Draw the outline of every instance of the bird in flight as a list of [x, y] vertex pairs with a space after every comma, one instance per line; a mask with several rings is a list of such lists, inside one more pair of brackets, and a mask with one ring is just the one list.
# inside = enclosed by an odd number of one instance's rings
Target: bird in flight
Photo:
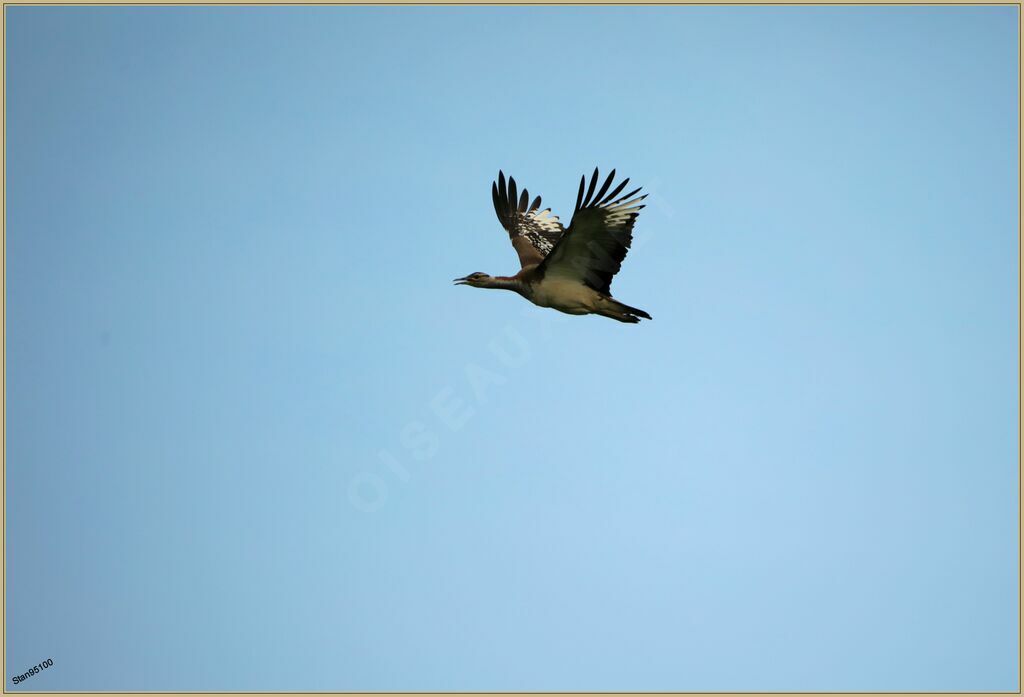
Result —
[[507, 186], [503, 172], [499, 171], [498, 181], [492, 184], [492, 197], [497, 217], [509, 235], [522, 267], [514, 276], [493, 276], [480, 271], [453, 280], [458, 285], [513, 290], [538, 306], [551, 308], [573, 315], [595, 314], [628, 323], [638, 323], [640, 318], [651, 319], [648, 313], [620, 302], [611, 296], [610, 285], [630, 247], [633, 227], [646, 195], [635, 197], [640, 188], [620, 196], [629, 179], [624, 180], [612, 189], [614, 169], [598, 189], [598, 170], [596, 167], [587, 187], [585, 174], [581, 179], [574, 213], [567, 231], [549, 208], [541, 210], [539, 195], [530, 204], [528, 190], [518, 192], [515, 180], [510, 177]]

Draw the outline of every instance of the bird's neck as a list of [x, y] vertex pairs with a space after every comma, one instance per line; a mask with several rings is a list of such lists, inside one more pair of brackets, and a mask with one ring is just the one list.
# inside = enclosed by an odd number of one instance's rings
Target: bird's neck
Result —
[[489, 288], [503, 289], [521, 292], [520, 281], [514, 277], [494, 276], [489, 279], [482, 287]]

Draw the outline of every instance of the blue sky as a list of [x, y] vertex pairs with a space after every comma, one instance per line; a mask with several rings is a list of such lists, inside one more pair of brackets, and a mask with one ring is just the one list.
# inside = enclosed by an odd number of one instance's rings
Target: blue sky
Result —
[[[6, 681], [49, 657], [55, 665], [18, 688], [55, 690], [1017, 690], [1018, 160], [1017, 7], [794, 7], [639, 8], [7, 8]], [[517, 259], [493, 214], [488, 188], [501, 167], [568, 220], [581, 173], [615, 167], [652, 193], [613, 292], [655, 318], [637, 326], [537, 309], [513, 294], [452, 286], [450, 279], [476, 271], [514, 273]]]

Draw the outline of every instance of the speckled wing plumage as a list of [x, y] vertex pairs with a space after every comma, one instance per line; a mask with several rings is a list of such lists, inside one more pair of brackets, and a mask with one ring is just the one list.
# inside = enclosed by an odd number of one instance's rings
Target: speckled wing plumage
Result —
[[609, 295], [612, 278], [618, 272], [631, 244], [633, 227], [639, 212], [644, 206], [639, 204], [647, 195], [635, 197], [640, 188], [619, 196], [630, 179], [626, 179], [607, 194], [615, 176], [614, 169], [595, 195], [599, 172], [595, 169], [585, 196], [586, 176], [581, 178], [575, 211], [569, 227], [538, 269], [546, 276], [577, 280], [602, 294]]
[[517, 253], [522, 267], [540, 263], [548, 254], [563, 234], [564, 229], [557, 216], [551, 214], [551, 208], [540, 210], [541, 196], [536, 197], [530, 204], [528, 191], [524, 189], [519, 194], [514, 178], [509, 178], [507, 188], [503, 172], [499, 171], [498, 181], [492, 184], [492, 196], [497, 217], [510, 236], [511, 242]]

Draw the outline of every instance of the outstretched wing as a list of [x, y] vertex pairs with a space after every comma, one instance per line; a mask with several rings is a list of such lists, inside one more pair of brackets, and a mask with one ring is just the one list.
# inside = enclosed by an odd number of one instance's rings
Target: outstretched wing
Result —
[[619, 196], [630, 179], [626, 179], [608, 193], [615, 176], [614, 169], [595, 195], [598, 178], [596, 167], [584, 197], [585, 175], [581, 179], [576, 206], [569, 228], [545, 259], [540, 268], [545, 275], [577, 280], [603, 294], [609, 294], [612, 277], [618, 272], [631, 244], [633, 227], [639, 212], [644, 206], [639, 203], [647, 194], [634, 198], [641, 188]]
[[514, 178], [509, 177], [507, 189], [504, 174], [499, 170], [498, 182], [492, 184], [492, 196], [497, 217], [510, 236], [511, 242], [519, 257], [522, 268], [532, 264], [539, 264], [552, 249], [563, 233], [563, 227], [557, 216], [551, 215], [551, 208], [540, 210], [541, 197], [536, 197], [530, 204], [528, 191], [524, 189], [519, 195]]

